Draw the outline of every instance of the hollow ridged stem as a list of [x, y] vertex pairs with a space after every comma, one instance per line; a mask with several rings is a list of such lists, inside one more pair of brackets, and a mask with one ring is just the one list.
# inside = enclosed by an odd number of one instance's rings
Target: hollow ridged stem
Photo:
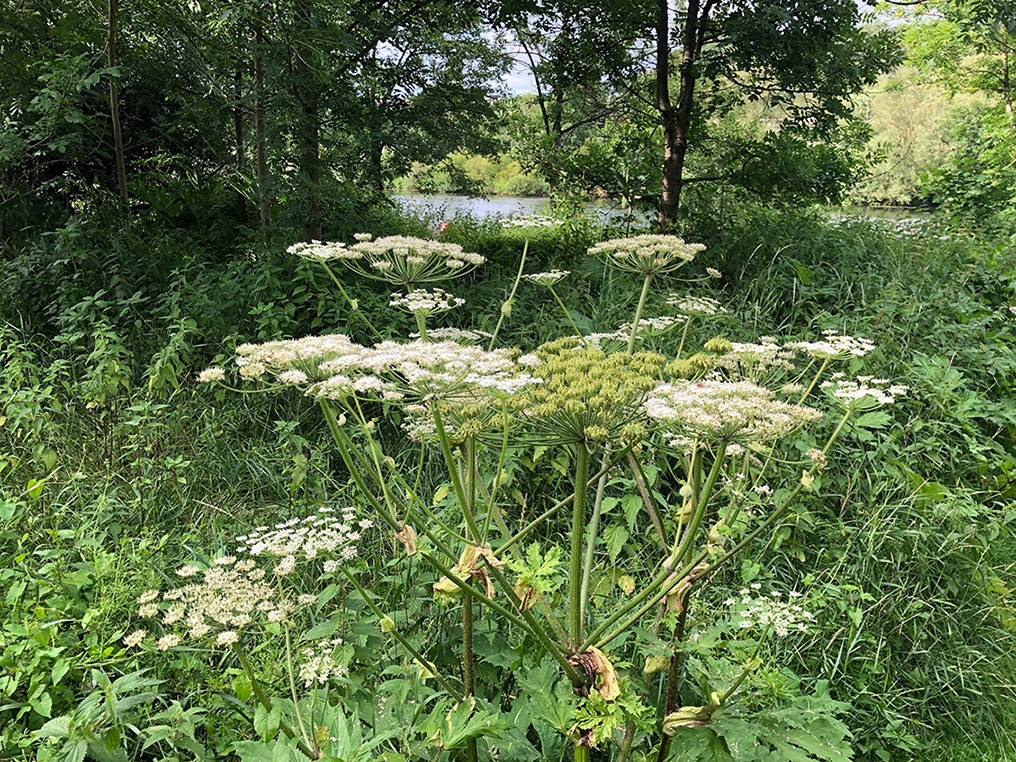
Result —
[[[595, 551], [607, 477], [607, 473], [603, 473], [597, 481], [592, 514], [587, 531], [584, 564], [582, 571], [582, 576], [580, 598], [580, 619], [585, 622], [592, 571], [594, 565]], [[606, 452], [603, 458], [604, 466], [608, 461], [608, 454]]]
[[638, 594], [601, 624], [583, 643], [583, 649], [596, 643], [598, 638], [617, 622], [624, 618], [628, 612], [634, 610], [651, 598], [650, 609], [660, 598], [660, 588], [671, 575], [670, 570], [686, 556], [699, 526], [701, 522], [723, 463], [727, 444], [723, 443], [701, 493], [695, 512], [687, 531], [665, 563], [663, 568], [642, 592]]
[[646, 303], [653, 274], [650, 273], [645, 276], [635, 314], [633, 321], [627, 349], [628, 354], [633, 354], [639, 325]]
[[527, 238], [525, 242], [517, 274], [511, 290], [508, 297], [502, 305], [499, 318], [492, 335], [488, 347], [488, 351], [493, 350], [498, 335], [510, 309], [521, 280], [523, 274], [528, 250], [529, 242]]
[[579, 442], [576, 446], [575, 487], [574, 499], [572, 505], [572, 528], [569, 581], [569, 634], [573, 645], [577, 647], [582, 641], [583, 625], [582, 614], [583, 608], [581, 596], [582, 568], [582, 547], [585, 525], [585, 513], [588, 476], [589, 452], [585, 442]]

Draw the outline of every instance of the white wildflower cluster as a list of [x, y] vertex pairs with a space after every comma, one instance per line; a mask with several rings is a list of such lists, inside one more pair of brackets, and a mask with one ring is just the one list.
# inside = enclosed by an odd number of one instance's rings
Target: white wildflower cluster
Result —
[[771, 337], [759, 337], [758, 342], [731, 342], [729, 348], [714, 359], [714, 367], [721, 370], [731, 379], [747, 379], [757, 381], [767, 374], [784, 372], [794, 369], [795, 353], [779, 344]]
[[215, 383], [224, 381], [226, 374], [223, 368], [214, 366], [205, 369], [198, 373], [197, 380], [200, 383]]
[[[286, 621], [299, 607], [315, 603], [316, 596], [308, 594], [291, 598], [281, 591], [279, 581], [295, 570], [297, 563], [324, 558], [324, 571], [333, 571], [357, 556], [357, 544], [364, 530], [372, 526], [370, 519], [356, 520], [355, 509], [348, 507], [337, 510], [325, 506], [313, 515], [255, 529], [248, 535], [237, 538], [236, 555], [222, 555], [206, 567], [188, 563], [175, 571], [185, 584], [166, 591], [148, 590], [138, 598], [138, 616], [155, 621], [167, 632], [155, 642], [160, 651], [176, 647], [187, 639], [213, 639], [215, 646], [224, 647], [236, 643], [244, 629], [257, 625]], [[125, 645], [136, 647], [147, 637], [147, 631], [139, 630], [124, 638]], [[276, 561], [271, 574], [258, 561], [263, 557]]]
[[250, 534], [237, 537], [237, 552], [248, 554], [255, 557], [266, 556], [281, 559], [276, 567], [276, 573], [284, 576], [293, 570], [297, 561], [326, 557], [325, 571], [333, 571], [337, 566], [337, 562], [348, 561], [357, 556], [357, 547], [362, 531], [373, 526], [371, 519], [355, 520], [355, 508], [346, 507], [337, 512], [332, 507], [321, 507], [316, 514], [279, 523], [271, 527], [264, 526], [254, 529]]
[[718, 300], [705, 296], [671, 294], [667, 300], [667, 304], [682, 314], [691, 315], [710, 315], [723, 314], [729, 312]]
[[673, 271], [694, 260], [697, 254], [706, 248], [704, 244], [687, 243], [681, 238], [675, 236], [647, 234], [628, 238], [610, 240], [592, 246], [588, 251], [589, 255], [599, 257], [610, 266], [630, 272], [646, 275]]
[[780, 591], [773, 591], [767, 596], [753, 597], [762, 586], [755, 582], [748, 588], [740, 589], [738, 599], [729, 599], [724, 603], [732, 608], [732, 617], [740, 629], [753, 629], [772, 630], [777, 637], [785, 638], [793, 632], [806, 632], [809, 626], [816, 618], [795, 601], [801, 599], [801, 593], [790, 592], [785, 601]]
[[488, 351], [462, 342], [481, 342], [489, 334], [444, 329], [446, 333], [436, 330], [427, 342], [418, 339], [407, 342], [385, 341], [373, 346], [360, 345], [339, 334], [244, 345], [237, 348], [240, 375], [247, 379], [273, 380], [278, 383], [304, 387], [307, 394], [332, 399], [370, 396], [389, 401], [400, 400], [406, 397], [480, 398], [513, 393], [524, 387], [537, 382], [515, 358], [516, 351], [500, 349]]
[[500, 222], [501, 227], [506, 229], [519, 228], [549, 228], [561, 225], [561, 221], [552, 217], [544, 215], [530, 215], [521, 214], [510, 217], [503, 217]]
[[[455, 327], [438, 327], [427, 329], [428, 340], [434, 342], [448, 341], [465, 344], [479, 344], [491, 339], [493, 335], [488, 332], [479, 330], [454, 328]], [[420, 333], [411, 333], [409, 338], [420, 339]]]
[[[637, 338], [641, 338], [662, 335], [676, 326], [684, 324], [687, 319], [682, 316], [660, 316], [649, 318], [641, 318], [638, 325], [637, 334]], [[617, 333], [623, 335], [626, 341], [632, 330], [632, 323], [628, 322], [617, 329]]]
[[440, 287], [432, 289], [415, 289], [405, 294], [393, 293], [390, 302], [390, 306], [397, 307], [415, 315], [424, 316], [445, 312], [464, 304], [466, 300], [454, 296]]
[[678, 381], [658, 385], [650, 394], [645, 404], [645, 410], [650, 419], [663, 423], [666, 427], [685, 435], [713, 439], [766, 442], [781, 438], [804, 426], [821, 418], [822, 414], [817, 410], [776, 400], [771, 390], [747, 381], [704, 381]]
[[236, 350], [236, 361], [241, 377], [245, 379], [260, 379], [270, 372], [275, 374], [280, 383], [291, 385], [303, 383], [309, 380], [318, 378], [316, 368], [321, 361], [352, 351], [358, 346], [342, 334], [328, 334], [295, 339], [272, 341], [260, 344], [240, 344]]
[[869, 339], [838, 334], [835, 330], [827, 330], [823, 332], [824, 339], [811, 342], [792, 342], [785, 344], [786, 348], [799, 351], [821, 359], [842, 359], [852, 357], [863, 357], [875, 349], [875, 344]]
[[347, 676], [348, 671], [340, 662], [336, 656], [336, 651], [344, 645], [344, 641], [340, 638], [320, 640], [316, 644], [300, 649], [301, 662], [298, 668], [299, 679], [303, 681], [305, 689], [317, 686], [323, 686], [333, 679], [340, 679]]
[[156, 643], [163, 650], [179, 645], [185, 637], [199, 639], [214, 636], [219, 647], [236, 642], [239, 632], [251, 625], [263, 622], [280, 622], [289, 617], [295, 607], [293, 602], [283, 595], [264, 570], [251, 558], [238, 559], [232, 555], [217, 559], [208, 569], [188, 565], [178, 570], [176, 575], [194, 581], [177, 588], [162, 592], [155, 590], [146, 591], [139, 599], [138, 616], [158, 621], [169, 632]]
[[447, 279], [462, 275], [486, 261], [481, 255], [466, 251], [457, 244], [412, 237], [392, 236], [366, 240], [361, 240], [346, 249], [346, 254], [340, 258], [350, 269], [366, 277], [404, 286]]
[[466, 346], [453, 341], [422, 342], [416, 341], [405, 343], [386, 341], [371, 347], [364, 347], [323, 363], [318, 370], [329, 377], [311, 389], [312, 393], [328, 398], [343, 398], [355, 392], [384, 392], [422, 397], [464, 398], [513, 393], [536, 382], [516, 361], [512, 352], [498, 349], [488, 351], [476, 346]]
[[522, 276], [523, 279], [538, 285], [548, 287], [552, 286], [562, 279], [568, 276], [572, 271], [556, 269], [548, 271], [537, 273], [526, 274]]
[[343, 242], [328, 243], [316, 240], [308, 242], [299, 242], [288, 247], [287, 253], [311, 260], [325, 262], [340, 259], [346, 259], [352, 256]]
[[910, 387], [893, 383], [889, 380], [870, 376], [857, 376], [855, 380], [848, 380], [843, 373], [835, 373], [830, 379], [821, 384], [821, 388], [827, 391], [833, 399], [846, 410], [859, 411], [868, 410], [895, 403], [896, 399], [907, 394]]
[[594, 332], [580, 337], [579, 342], [576, 348], [583, 348], [598, 349], [606, 351], [611, 351], [625, 347], [629, 339], [630, 331], [630, 326], [628, 334], [621, 328], [608, 332]]

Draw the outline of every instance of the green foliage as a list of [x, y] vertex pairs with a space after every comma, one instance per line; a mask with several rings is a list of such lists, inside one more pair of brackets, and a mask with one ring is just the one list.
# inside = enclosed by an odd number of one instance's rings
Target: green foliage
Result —
[[819, 682], [813, 695], [798, 697], [787, 706], [748, 716], [723, 713], [706, 727], [677, 730], [669, 760], [681, 762], [773, 762], [785, 760], [791, 762], [849, 762], [853, 758], [850, 744], [851, 734], [846, 725], [838, 718], [848, 710], [848, 705], [829, 698], [829, 684]]

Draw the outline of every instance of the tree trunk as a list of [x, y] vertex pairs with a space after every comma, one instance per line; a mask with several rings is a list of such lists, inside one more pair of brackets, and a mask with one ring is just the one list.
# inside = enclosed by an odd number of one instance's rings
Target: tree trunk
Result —
[[247, 202], [246, 195], [240, 183], [246, 174], [247, 162], [245, 139], [245, 119], [243, 97], [243, 75], [241, 67], [238, 65], [234, 73], [234, 106], [233, 110], [235, 149], [235, 164], [238, 177], [238, 210], [241, 218], [245, 223], [247, 219]]
[[699, 24], [705, 21], [699, 18], [700, 0], [688, 0], [683, 35], [682, 61], [680, 67], [680, 88], [676, 107], [671, 103], [670, 92], [669, 0], [658, 0], [656, 31], [656, 85], [657, 103], [663, 132], [664, 154], [662, 191], [658, 216], [658, 227], [662, 232], [674, 227], [684, 183], [683, 174], [693, 113], [694, 91], [696, 80], [695, 65], [700, 51]]
[[[319, 103], [322, 89], [309, 59], [311, 48], [304, 40], [297, 40], [301, 48], [291, 52], [294, 81], [293, 93], [297, 106], [297, 121], [295, 133], [297, 145], [297, 159], [300, 172], [301, 184], [303, 237], [305, 241], [316, 240], [322, 237], [322, 207], [320, 197], [320, 171], [321, 167], [319, 138], [320, 126]], [[314, 28], [310, 3], [300, 2], [296, 10], [297, 32], [304, 32]]]
[[[126, 210], [128, 206], [128, 199], [124, 149], [119, 111], [118, 90], [115, 77], [111, 77], [109, 87], [110, 110], [112, 123], [119, 198]], [[109, 0], [108, 5], [106, 52], [108, 67], [112, 68], [116, 66], [115, 43], [117, 24], [118, 0]]]
[[268, 192], [268, 171], [266, 153], [265, 111], [264, 106], [265, 86], [262, 54], [264, 45], [264, 36], [261, 24], [259, 20], [255, 24], [255, 45], [253, 62], [255, 86], [254, 115], [256, 176], [259, 201], [259, 220], [262, 228], [268, 228], [271, 224], [271, 202]]
[[234, 107], [233, 111], [235, 144], [235, 162], [237, 170], [241, 173], [245, 171], [247, 162], [245, 141], [244, 137], [245, 133], [244, 117], [242, 69], [238, 66], [234, 74]]

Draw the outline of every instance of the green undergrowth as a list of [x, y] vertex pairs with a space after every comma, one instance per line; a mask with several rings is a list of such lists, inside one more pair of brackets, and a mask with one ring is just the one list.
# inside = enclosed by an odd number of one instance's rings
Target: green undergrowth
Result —
[[[225, 394], [194, 385], [193, 375], [239, 343], [341, 329], [364, 342], [369, 336], [317, 268], [283, 254], [289, 240], [209, 240], [187, 230], [157, 229], [136, 220], [113, 239], [102, 220], [82, 220], [12, 255], [3, 280], [0, 337], [0, 553], [11, 560], [0, 573], [0, 758], [33, 758], [39, 750], [36, 732], [50, 719], [79, 711], [84, 697], [145, 666], [158, 687], [121, 683], [118, 689], [142, 697], [121, 706], [122, 715], [73, 725], [93, 757], [107, 741], [133, 759], [227, 756], [230, 743], [243, 738], [252, 719], [223, 696], [251, 691], [240, 668], [206, 669], [206, 654], [183, 652], [143, 665], [122, 647], [139, 593], [165, 582], [163, 570], [215, 549], [247, 528], [348, 498], [339, 464], [313, 406], [296, 396]], [[878, 342], [865, 371], [911, 387], [908, 398], [847, 430], [843, 468], [793, 512], [772, 541], [729, 572], [716, 596], [756, 580], [813, 592], [823, 604], [815, 631], [780, 654], [789, 671], [829, 682], [832, 697], [851, 706], [845, 718], [858, 760], [1002, 760], [1015, 758], [1016, 544], [1011, 534], [1016, 486], [1016, 415], [1011, 386], [1016, 375], [1016, 262], [1005, 242], [933, 222], [902, 230], [870, 222], [829, 220], [819, 211], [725, 212], [722, 225], [691, 221], [686, 236], [709, 244], [708, 258], [726, 277], [703, 285], [701, 293], [723, 300], [738, 322], [719, 315], [692, 323], [686, 340], [697, 347], [716, 334], [738, 341], [737, 324], [757, 335], [813, 336], [829, 328]], [[570, 269], [558, 290], [570, 311], [566, 318], [544, 289], [521, 285], [502, 334], [505, 343], [530, 348], [576, 324], [582, 332], [609, 331], [633, 308], [632, 285], [585, 256], [584, 249], [607, 233], [580, 219], [530, 232], [527, 270]], [[459, 217], [442, 235], [488, 257], [489, 264], [455, 284], [468, 306], [448, 324], [470, 324], [469, 304], [486, 314], [506, 299], [527, 235], [489, 223]], [[379, 213], [327, 232], [344, 241], [368, 225], [374, 233], [427, 233], [428, 222]], [[350, 285], [350, 292], [367, 315], [380, 318], [390, 295], [381, 287]], [[773, 672], [764, 687], [772, 697], [801, 695], [790, 676]], [[392, 336], [414, 330], [408, 320], [383, 323]], [[665, 336], [657, 348], [673, 354], [678, 336]], [[254, 654], [264, 666], [277, 665], [279, 653]], [[638, 538], [625, 538], [623, 552], [638, 553]], [[646, 315], [667, 314], [661, 295]]]

